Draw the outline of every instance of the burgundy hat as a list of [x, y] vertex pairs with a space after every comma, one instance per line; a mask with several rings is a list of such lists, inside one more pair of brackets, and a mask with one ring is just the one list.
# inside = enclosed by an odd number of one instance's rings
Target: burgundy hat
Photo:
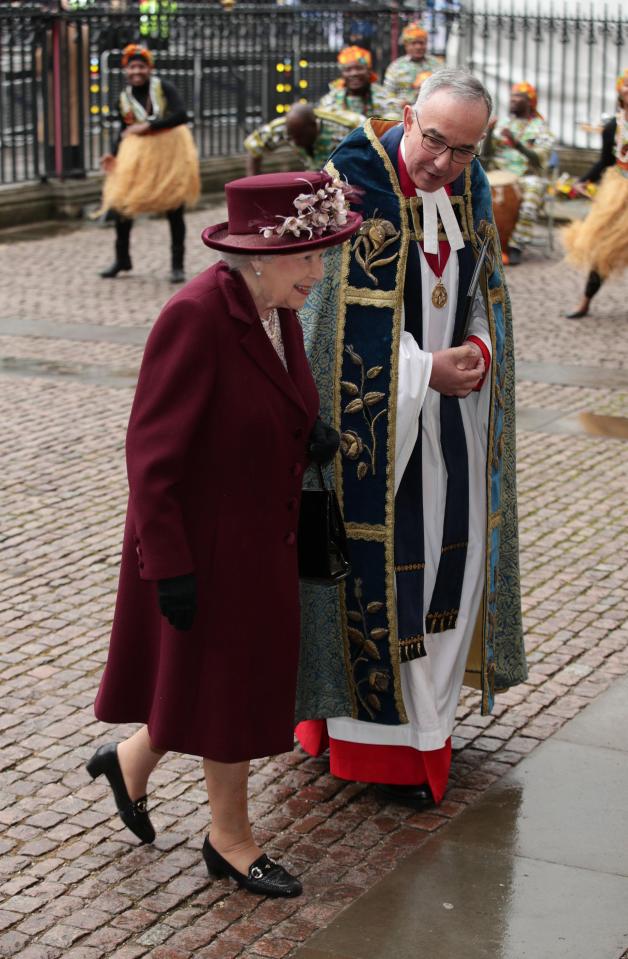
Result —
[[349, 185], [323, 172], [300, 171], [268, 174], [242, 178], [227, 183], [225, 187], [229, 222], [207, 227], [202, 234], [203, 242], [209, 247], [229, 252], [246, 254], [273, 253], [293, 253], [340, 244], [358, 229], [362, 221], [361, 215], [349, 210], [347, 198], [352, 193]]

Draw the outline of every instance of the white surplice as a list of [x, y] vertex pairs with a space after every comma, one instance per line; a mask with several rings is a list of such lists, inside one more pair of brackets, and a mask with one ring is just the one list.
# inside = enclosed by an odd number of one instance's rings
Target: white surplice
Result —
[[[457, 628], [425, 637], [426, 656], [401, 665], [402, 692], [409, 722], [396, 727], [342, 717], [327, 720], [328, 734], [334, 739], [367, 744], [408, 746], [424, 751], [442, 748], [452, 731], [469, 648], [482, 594], [485, 559], [486, 487], [486, 457], [490, 388], [490, 375], [479, 392], [473, 392], [460, 403], [468, 453], [469, 473], [469, 540]], [[425, 551], [424, 610], [428, 612], [441, 551], [447, 476], [440, 443], [440, 394], [429, 387], [433, 352], [449, 347], [453, 333], [458, 287], [458, 257], [452, 250], [441, 278], [449, 294], [445, 308], [437, 309], [432, 303], [431, 294], [438, 281], [419, 246], [421, 270], [423, 313], [423, 349], [405, 329], [400, 336], [395, 471], [395, 491], [397, 490], [418, 435], [418, 418], [422, 411], [422, 466]], [[482, 339], [490, 354], [491, 344], [485, 307], [479, 291], [475, 300], [468, 334]]]

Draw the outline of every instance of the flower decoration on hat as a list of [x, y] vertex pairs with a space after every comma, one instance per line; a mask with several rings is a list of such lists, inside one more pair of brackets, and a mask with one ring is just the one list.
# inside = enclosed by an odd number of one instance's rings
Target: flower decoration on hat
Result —
[[121, 63], [122, 67], [126, 67], [131, 60], [136, 59], [141, 59], [150, 67], [154, 67], [154, 59], [152, 53], [147, 48], [137, 44], [128, 44], [122, 51]]
[[404, 44], [417, 39], [428, 39], [428, 32], [417, 22], [410, 22], [404, 29], [401, 35], [401, 39]]
[[616, 81], [616, 89], [619, 94], [623, 85], [628, 79], [628, 67], [619, 75]]
[[310, 187], [310, 193], [301, 193], [293, 201], [296, 213], [288, 216], [275, 216], [280, 222], [275, 225], [269, 224], [260, 227], [259, 231], [266, 240], [274, 236], [283, 237], [286, 233], [299, 238], [303, 233], [310, 239], [317, 238], [336, 231], [347, 224], [349, 211], [347, 200], [355, 191], [349, 184], [337, 179], [330, 179], [316, 191], [306, 178], [302, 180]]

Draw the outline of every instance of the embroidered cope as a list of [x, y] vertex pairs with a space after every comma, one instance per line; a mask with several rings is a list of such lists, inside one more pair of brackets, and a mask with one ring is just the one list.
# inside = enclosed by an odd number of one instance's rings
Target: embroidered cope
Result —
[[[298, 718], [327, 718], [331, 737], [356, 742], [404, 745], [423, 750], [440, 749], [449, 737], [466, 666], [481, 685], [483, 713], [491, 710], [494, 685], [507, 686], [525, 679], [518, 585], [514, 467], [511, 339], [509, 305], [499, 264], [476, 297], [466, 335], [477, 338], [490, 361], [490, 374], [479, 391], [456, 403], [468, 478], [468, 529], [462, 539], [446, 537], [447, 493], [457, 469], [446, 462], [447, 446], [442, 440], [444, 398], [429, 387], [433, 352], [451, 346], [462, 319], [462, 305], [480, 243], [477, 230], [491, 218], [489, 185], [477, 161], [453, 186], [451, 200], [443, 199], [443, 211], [451, 202], [465, 247], [444, 259], [446, 212], [437, 235], [438, 267], [450, 295], [445, 305], [436, 307], [431, 295], [439, 279], [431, 265], [437, 254], [423, 251], [427, 215], [421, 197], [404, 198], [396, 159], [402, 130], [392, 125], [370, 120], [363, 130], [354, 131], [330, 160], [330, 170], [365, 188], [362, 232], [341, 251], [331, 251], [325, 280], [301, 313], [306, 345], [319, 388], [322, 415], [331, 417], [343, 436], [342, 457], [336, 464], [336, 485], [344, 509], [354, 570], [337, 597], [302, 588], [302, 655]], [[422, 556], [398, 559], [396, 518], [406, 516], [398, 497], [400, 484], [422, 510]], [[462, 557], [461, 591], [455, 604], [436, 605], [437, 571], [458, 554]], [[402, 628], [412, 607], [417, 621], [413, 634]], [[466, 659], [477, 624], [478, 648], [474, 661]], [[436, 631], [426, 628], [427, 613], [439, 617]], [[402, 591], [410, 604], [400, 608]], [[417, 648], [405, 653], [414, 636]], [[345, 656], [339, 658], [338, 636]]]

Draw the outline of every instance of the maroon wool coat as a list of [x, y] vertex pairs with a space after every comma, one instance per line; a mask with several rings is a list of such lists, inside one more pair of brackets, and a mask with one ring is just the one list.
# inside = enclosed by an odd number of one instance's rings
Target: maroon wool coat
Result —
[[[307, 440], [318, 411], [318, 396], [304, 351], [302, 332], [295, 312], [279, 310], [289, 374], [282, 364], [264, 330], [243, 279], [220, 262], [187, 284], [165, 307], [150, 334], [143, 359], [127, 435], [127, 465], [130, 491], [118, 593], [108, 659], [95, 704], [96, 716], [107, 723], [146, 722], [153, 745], [229, 763], [279, 753], [293, 748], [294, 707], [300, 626], [296, 534]], [[198, 610], [191, 632], [176, 631], [159, 612], [155, 581], [192, 572], [197, 578]]]

